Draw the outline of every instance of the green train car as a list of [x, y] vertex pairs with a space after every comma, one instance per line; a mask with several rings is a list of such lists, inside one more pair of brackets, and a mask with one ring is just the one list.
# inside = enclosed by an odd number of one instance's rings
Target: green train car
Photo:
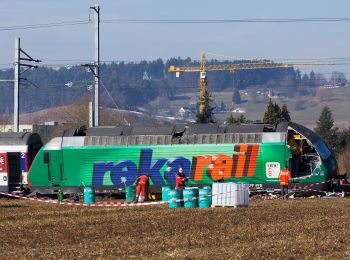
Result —
[[30, 191], [42, 194], [53, 194], [59, 189], [63, 189], [65, 193], [80, 193], [83, 186], [94, 186], [97, 193], [108, 193], [121, 191], [127, 185], [132, 185], [137, 177], [142, 174], [149, 174], [151, 188], [157, 188], [166, 185], [174, 185], [176, 172], [181, 166], [185, 174], [189, 179], [188, 185], [199, 186], [210, 184], [216, 181], [249, 183], [252, 191], [271, 191], [279, 188], [279, 180], [278, 175], [281, 169], [287, 165], [292, 170], [293, 178], [293, 185], [302, 186], [319, 183], [314, 189], [324, 190], [329, 189], [329, 183], [321, 183], [337, 177], [337, 163], [334, 157], [322, 140], [312, 131], [300, 125], [291, 122], [279, 124], [276, 128], [265, 124], [237, 125], [199, 124], [167, 126], [137, 126], [89, 128], [74, 136], [54, 138], [39, 151], [29, 171], [28, 178], [28, 186]]

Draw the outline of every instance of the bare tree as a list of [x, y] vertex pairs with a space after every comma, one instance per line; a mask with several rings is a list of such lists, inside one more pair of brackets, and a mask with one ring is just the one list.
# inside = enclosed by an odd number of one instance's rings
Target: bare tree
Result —
[[339, 168], [339, 171], [341, 174], [346, 173], [348, 179], [349, 177], [350, 179], [350, 148], [347, 148], [341, 153], [337, 156]]

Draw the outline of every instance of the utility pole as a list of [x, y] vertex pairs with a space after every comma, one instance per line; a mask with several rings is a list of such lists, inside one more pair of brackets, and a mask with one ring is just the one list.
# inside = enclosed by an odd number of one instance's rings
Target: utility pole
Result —
[[95, 6], [89, 8], [95, 11], [95, 18], [94, 22], [95, 28], [95, 52], [94, 73], [94, 120], [93, 125], [95, 126], [99, 126], [99, 86], [100, 80], [99, 67], [100, 63], [99, 50], [99, 34], [100, 14], [100, 9], [99, 5], [95, 5]]
[[[27, 64], [21, 63], [21, 61], [34, 62], [38, 63], [42, 61], [36, 59], [34, 59], [21, 49], [20, 44], [20, 39], [18, 36], [15, 40], [15, 59], [14, 80], [14, 128], [13, 132], [19, 132], [19, 95], [20, 79], [21, 81], [20, 75], [26, 71], [31, 68], [37, 68], [38, 66], [30, 64]], [[27, 67], [27, 69], [21, 72], [21, 67]], [[25, 54], [25, 57], [21, 58], [21, 54]]]

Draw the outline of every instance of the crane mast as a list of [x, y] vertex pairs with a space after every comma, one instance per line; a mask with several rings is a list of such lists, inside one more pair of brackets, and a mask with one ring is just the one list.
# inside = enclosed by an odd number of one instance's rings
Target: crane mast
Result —
[[208, 88], [208, 84], [206, 74], [206, 68], [205, 66], [206, 62], [205, 57], [206, 59], [206, 53], [204, 52], [201, 53], [200, 67], [200, 71], [199, 88], [199, 94], [200, 98], [199, 107], [199, 115], [204, 115], [206, 111], [204, 110], [208, 107], [210, 105], [205, 103], [209, 103], [209, 98], [210, 94]]

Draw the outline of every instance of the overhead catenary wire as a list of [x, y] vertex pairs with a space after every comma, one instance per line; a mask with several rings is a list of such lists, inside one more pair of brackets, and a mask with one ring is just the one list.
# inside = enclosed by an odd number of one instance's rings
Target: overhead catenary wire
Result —
[[81, 20], [79, 21], [72, 21], [52, 22], [48, 23], [30, 24], [23, 25], [5, 26], [0, 26], [0, 31], [8, 31], [17, 30], [36, 29], [43, 28], [56, 27], [71, 26], [88, 24], [92, 22], [88, 20]]
[[350, 17], [310, 17], [308, 18], [257, 18], [235, 19], [119, 19], [105, 20], [101, 20], [101, 22], [106, 23], [160, 23], [158, 24], [165, 23], [200, 23], [198, 24], [207, 23], [280, 23], [303, 22], [341, 22], [350, 21]]
[[111, 94], [109, 92], [107, 88], [101, 79], [100, 78], [100, 82], [103, 87], [112, 101], [116, 108], [116, 109], [120, 109], [119, 108], [116, 102], [113, 98]]
[[[231, 19], [110, 19], [100, 20], [101, 23], [112, 24], [218, 24], [241, 23], [294, 23], [317, 22], [346, 22], [350, 21], [350, 17], [308, 17], [304, 18], [253, 18]], [[4, 31], [23, 30], [56, 27], [83, 25], [90, 24], [94, 22], [93, 20], [74, 20], [70, 21], [65, 21], [45, 23], [32, 24], [16, 25], [0, 26], [0, 31]]]

